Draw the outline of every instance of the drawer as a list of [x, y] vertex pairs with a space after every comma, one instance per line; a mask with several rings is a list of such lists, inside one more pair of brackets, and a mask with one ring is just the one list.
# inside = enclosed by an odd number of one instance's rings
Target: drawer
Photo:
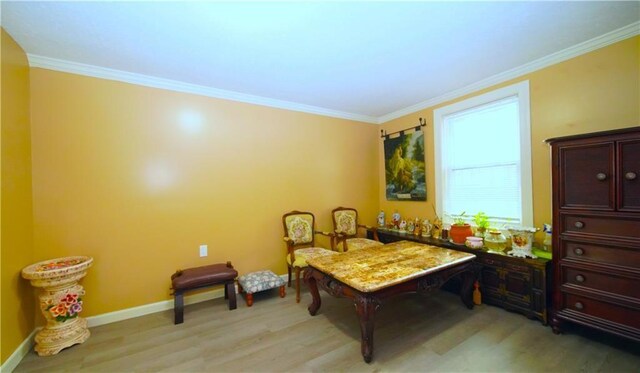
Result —
[[565, 308], [576, 312], [625, 325], [640, 329], [640, 310], [629, 308], [608, 303], [573, 294], [563, 293], [563, 300]]
[[603, 217], [579, 215], [563, 214], [561, 216], [560, 233], [567, 233], [591, 235], [601, 235], [619, 238], [636, 239], [640, 239], [640, 219], [609, 217]]
[[490, 266], [499, 268], [503, 268], [509, 271], [525, 273], [529, 273], [530, 271], [531, 265], [525, 262], [525, 260], [505, 255], [478, 255], [476, 261], [486, 266]]
[[601, 244], [591, 243], [584, 241], [561, 239], [562, 258], [566, 258], [576, 260], [623, 266], [635, 268], [640, 268], [640, 249], [627, 248], [618, 246], [610, 246], [605, 243]]
[[477, 261], [485, 265], [487, 265], [497, 267], [503, 267], [505, 261], [493, 259], [489, 257], [485, 256], [479, 256], [478, 258], [477, 256]]
[[608, 273], [603, 273], [564, 266], [562, 269], [562, 283], [587, 288], [586, 290], [592, 289], [625, 296], [635, 298], [640, 300], [640, 280], [631, 278], [615, 276]]

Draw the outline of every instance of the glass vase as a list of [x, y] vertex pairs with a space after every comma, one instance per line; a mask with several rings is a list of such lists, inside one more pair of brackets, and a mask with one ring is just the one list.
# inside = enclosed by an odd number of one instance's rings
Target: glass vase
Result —
[[507, 242], [506, 238], [500, 230], [489, 230], [485, 236], [485, 240], [484, 245], [488, 250], [496, 251], [500, 252], [505, 250], [507, 246]]

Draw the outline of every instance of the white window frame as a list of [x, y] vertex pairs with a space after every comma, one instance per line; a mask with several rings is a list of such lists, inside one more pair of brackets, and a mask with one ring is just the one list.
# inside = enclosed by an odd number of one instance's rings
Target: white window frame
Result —
[[434, 110], [434, 141], [435, 163], [435, 177], [436, 211], [439, 216], [443, 218], [443, 199], [445, 180], [444, 180], [442, 151], [444, 118], [449, 115], [513, 96], [518, 96], [520, 121], [520, 178], [522, 209], [520, 218], [523, 226], [532, 227], [533, 223], [532, 171], [531, 160], [530, 100], [529, 89], [529, 80], [521, 82], [486, 93]]

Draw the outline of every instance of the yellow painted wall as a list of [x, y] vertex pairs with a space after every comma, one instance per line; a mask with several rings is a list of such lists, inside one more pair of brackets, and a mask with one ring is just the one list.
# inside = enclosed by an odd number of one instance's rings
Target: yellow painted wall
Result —
[[31, 151], [29, 117], [29, 67], [25, 53], [2, 28], [1, 35], [1, 107], [1, 252], [1, 279], [1, 363], [6, 360], [34, 329], [35, 299], [29, 283], [21, 278], [20, 270], [33, 262], [33, 245], [31, 180]]
[[[86, 291], [84, 317], [169, 299], [170, 275], [177, 269], [231, 260], [240, 273], [269, 268], [280, 275], [286, 273], [281, 215], [293, 209], [308, 210], [316, 214], [318, 229], [329, 230], [331, 226], [330, 210], [340, 205], [358, 208], [365, 223], [372, 224], [377, 213], [378, 183], [377, 135], [379, 128], [374, 125], [132, 85], [123, 83], [34, 68], [31, 72], [35, 256], [37, 260], [75, 254], [93, 256], [96, 262], [83, 281]], [[199, 244], [209, 244], [209, 257], [198, 258]]]
[[[3, 31], [2, 82], [2, 362], [33, 329], [33, 295], [26, 282], [18, 281], [19, 269], [30, 262], [67, 255], [91, 255], [96, 263], [82, 282], [87, 291], [84, 317], [169, 299], [169, 276], [175, 269], [231, 260], [241, 273], [267, 268], [284, 274], [281, 214], [294, 208], [316, 212], [320, 230], [330, 228], [330, 209], [341, 204], [358, 208], [364, 223], [373, 224], [378, 210], [398, 210], [405, 216], [433, 217], [431, 206], [434, 195], [433, 132], [433, 109], [453, 101], [386, 123], [381, 127], [389, 132], [415, 125], [419, 116], [429, 118], [426, 139], [428, 202], [390, 202], [385, 200], [382, 144], [378, 126], [138, 86], [35, 68], [30, 73], [18, 72], [5, 75], [5, 54], [18, 55], [24, 69], [27, 60], [14, 42], [7, 48]], [[638, 125], [640, 121], [640, 38], [635, 37], [460, 99], [526, 79], [530, 80], [534, 195], [534, 221], [537, 226], [551, 219], [551, 199], [548, 148], [542, 141], [549, 137]], [[23, 113], [29, 93], [22, 82], [30, 80], [33, 198], [33, 250], [17, 252], [6, 250], [5, 186], [10, 182], [26, 183], [27, 174], [9, 177], [5, 172], [6, 142], [28, 138], [29, 125], [19, 126], [19, 135], [5, 133], [5, 116]], [[25, 93], [10, 96], [21, 102], [7, 114], [5, 87], [14, 83]], [[7, 324], [6, 319], [23, 311], [24, 323]], [[209, 244], [209, 257], [198, 258], [198, 245]], [[31, 204], [23, 187], [20, 201]], [[6, 308], [7, 301], [18, 301], [26, 303]], [[27, 154], [19, 162], [27, 164]], [[28, 144], [20, 148], [25, 155]]]
[[425, 217], [433, 219], [435, 215], [431, 205], [435, 203], [435, 190], [433, 114], [434, 109], [508, 85], [525, 80], [530, 82], [531, 137], [533, 184], [534, 225], [540, 228], [544, 222], [551, 222], [551, 176], [549, 147], [543, 142], [547, 138], [640, 125], [640, 37], [636, 36], [518, 78], [412, 114], [383, 124], [382, 129], [392, 132], [415, 125], [420, 117], [427, 118], [428, 124], [425, 131], [425, 147], [427, 187], [427, 202], [387, 201], [384, 192], [385, 179], [383, 147], [379, 147], [379, 163], [380, 207], [389, 214], [396, 210], [404, 217]]

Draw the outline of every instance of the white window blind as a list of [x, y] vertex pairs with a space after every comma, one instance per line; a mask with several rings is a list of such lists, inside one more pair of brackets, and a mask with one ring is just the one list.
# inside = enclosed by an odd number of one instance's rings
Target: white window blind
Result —
[[[478, 212], [485, 212], [493, 223], [507, 223], [511, 225], [531, 225], [531, 213], [530, 166], [523, 169], [523, 165], [530, 165], [530, 143], [528, 131], [528, 101], [523, 111], [522, 96], [512, 89], [493, 94], [489, 94], [436, 110], [434, 121], [440, 133], [436, 135], [436, 160], [437, 198], [439, 213], [443, 216], [456, 216], [465, 211], [469, 219]], [[527, 122], [525, 127], [523, 121]]]

